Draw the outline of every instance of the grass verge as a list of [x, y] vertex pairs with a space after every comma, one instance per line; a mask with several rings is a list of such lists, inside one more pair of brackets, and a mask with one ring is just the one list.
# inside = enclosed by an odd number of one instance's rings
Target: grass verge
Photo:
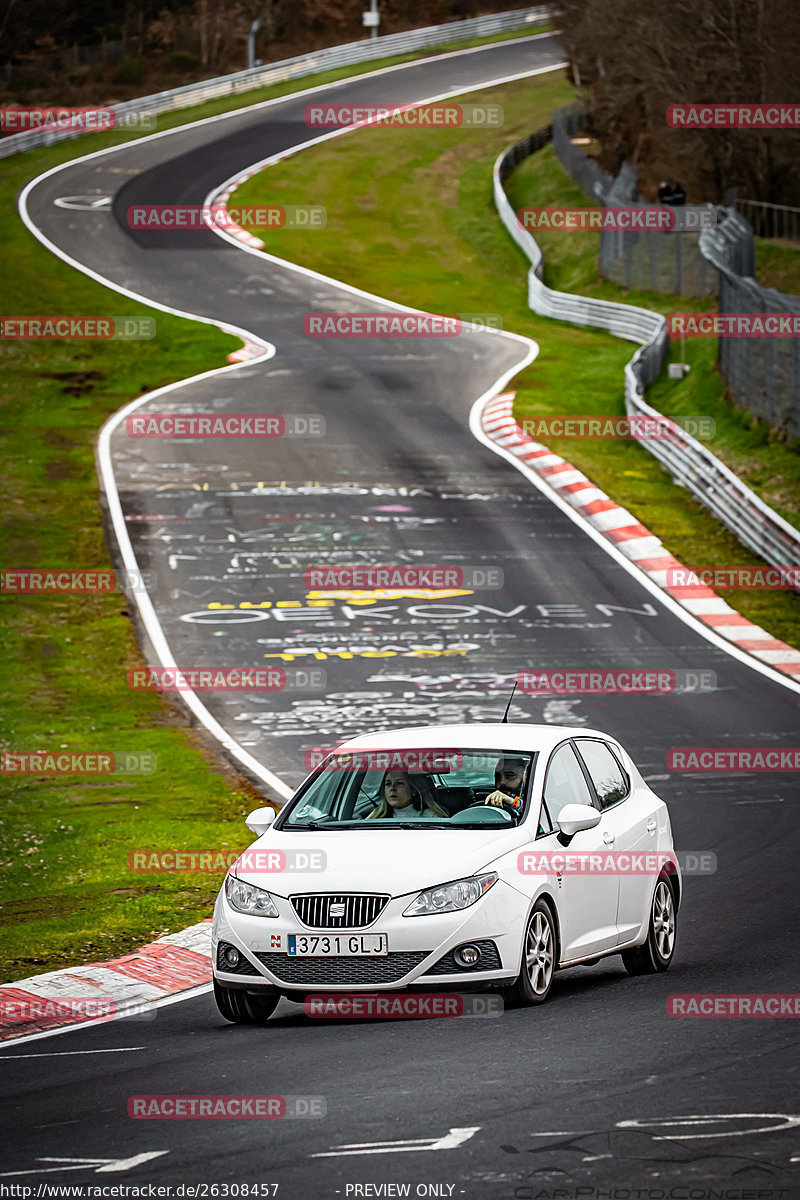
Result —
[[[149, 775], [30, 777], [3, 774], [3, 819], [0, 831], [0, 981], [128, 952], [146, 941], [209, 916], [220, 874], [139, 874], [128, 869], [128, 854], [141, 848], [241, 848], [251, 841], [241, 817], [263, 798], [201, 743], [180, 712], [156, 694], [129, 691], [125, 673], [142, 662], [123, 596], [15, 596], [3, 595], [0, 676], [4, 694], [0, 748], [16, 752], [146, 752], [156, 756], [157, 770]], [[109, 568], [101, 524], [92, 444], [102, 421], [132, 397], [224, 363], [239, 341], [209, 326], [156, 313], [158, 336], [151, 342], [0, 342], [0, 427], [4, 441], [6, 504], [0, 526], [0, 552], [4, 566]], [[5, 160], [0, 185], [0, 247], [5, 269], [4, 311], [8, 314], [136, 315], [143, 307], [99, 285], [51, 256], [27, 231], [16, 214], [16, 196], [28, 180], [59, 163], [142, 135], [114, 133], [84, 136]], [[257, 90], [245, 98], [253, 103], [427, 54], [422, 52]], [[159, 131], [242, 107], [241, 95], [161, 117]]]
[[[146, 751], [156, 756], [156, 772], [139, 776], [3, 777], [4, 808], [0, 842], [0, 953], [3, 980], [126, 951], [150, 939], [207, 916], [218, 884], [218, 877], [132, 874], [127, 867], [128, 852], [142, 846], [243, 846], [249, 841], [240, 817], [256, 794], [232, 772], [214, 765], [180, 715], [155, 694], [131, 693], [126, 682], [127, 669], [142, 664], [123, 595], [1, 596], [2, 624], [3, 749], [15, 751]], [[101, 526], [93, 452], [95, 433], [104, 419], [134, 395], [223, 363], [240, 341], [213, 328], [158, 313], [158, 338], [149, 342], [3, 342], [0, 402], [7, 501], [0, 526], [0, 550], [5, 566], [95, 568], [110, 566]], [[6, 268], [5, 312], [134, 315], [142, 307], [105, 289], [58, 261], [37, 244], [13, 213], [17, 186], [44, 165], [38, 155], [14, 160], [0, 185], [0, 248]]]
[[[235, 203], [263, 204], [278, 193], [285, 203], [324, 201], [329, 212], [326, 229], [294, 234], [290, 260], [398, 302], [429, 311], [499, 313], [506, 328], [537, 338], [542, 346], [538, 360], [516, 378], [517, 416], [624, 414], [623, 369], [633, 350], [630, 344], [598, 331], [575, 328], [534, 315], [526, 304], [527, 260], [502, 227], [491, 199], [491, 167], [501, 147], [548, 122], [553, 111], [573, 98], [572, 89], [564, 79], [545, 76], [479, 92], [482, 101], [502, 104], [506, 118], [502, 131], [368, 129], [316, 145], [252, 178], [236, 191]], [[673, 481], [649, 453], [635, 442], [553, 441], [549, 443], [655, 532], [671, 552], [688, 565], [762, 565], [718, 521]], [[692, 346], [692, 371], [681, 384], [660, 380], [647, 395], [658, 409], [669, 414], [702, 413], [713, 416], [718, 426], [712, 448], [788, 519], [796, 521], [800, 503], [796, 452], [724, 400], [720, 378], [713, 365], [713, 345], [697, 339]], [[668, 311], [703, 309], [708, 301], [631, 292], [597, 279], [598, 234], [551, 234], [541, 240], [548, 260], [547, 282], [555, 287]], [[521, 165], [511, 178], [510, 195], [515, 208], [528, 204], [586, 204], [586, 198], [547, 149]], [[793, 593], [725, 592], [726, 599], [742, 613], [793, 645], [800, 641], [800, 599]], [[269, 253], [286, 258], [285, 235], [266, 229], [257, 231]]]
[[755, 278], [760, 285], [774, 288], [794, 296], [800, 296], [800, 246], [794, 243], [761, 238], [755, 238]]

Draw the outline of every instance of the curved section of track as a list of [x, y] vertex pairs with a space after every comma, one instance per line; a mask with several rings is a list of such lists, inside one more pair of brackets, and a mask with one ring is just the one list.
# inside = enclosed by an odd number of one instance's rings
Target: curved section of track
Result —
[[[107, 446], [134, 554], [157, 578], [152, 600], [167, 643], [179, 665], [319, 667], [328, 673], [325, 689], [298, 694], [213, 695], [204, 702], [224, 732], [285, 784], [297, 782], [305, 750], [372, 726], [500, 718], [510, 677], [523, 667], [650, 667], [715, 671], [717, 691], [653, 696], [520, 696], [511, 717], [584, 723], [619, 735], [670, 806], [678, 848], [717, 852], [717, 875], [687, 878], [678, 955], [667, 977], [626, 981], [616, 960], [559, 978], [553, 1000], [541, 1010], [508, 1012], [500, 1021], [316, 1024], [283, 1005], [267, 1030], [221, 1029], [207, 996], [166, 1007], [152, 1026], [115, 1024], [61, 1036], [57, 1048], [77, 1055], [28, 1065], [21, 1108], [2, 1111], [10, 1147], [8, 1170], [42, 1170], [38, 1156], [166, 1154], [129, 1168], [125, 1182], [273, 1179], [285, 1200], [310, 1194], [332, 1198], [354, 1183], [439, 1181], [468, 1196], [524, 1199], [559, 1181], [602, 1186], [732, 1179], [755, 1165], [791, 1182], [792, 1124], [759, 1115], [793, 1112], [787, 1021], [670, 1021], [664, 1007], [670, 993], [792, 991], [796, 775], [668, 775], [665, 754], [678, 745], [791, 747], [797, 737], [795, 694], [733, 658], [681, 619], [559, 508], [468, 431], [475, 399], [508, 380], [531, 350], [517, 339], [475, 334], [444, 340], [313, 341], [302, 333], [305, 312], [354, 307], [348, 287], [226, 245], [211, 233], [133, 236], [119, 219], [131, 201], [196, 203], [249, 164], [303, 142], [302, 98], [289, 98], [66, 165], [27, 190], [28, 219], [58, 252], [128, 291], [245, 331], [277, 348], [273, 357], [187, 383], [152, 402], [158, 411], [319, 413], [327, 423], [327, 437], [261, 445], [247, 442], [131, 442], [118, 425]], [[553, 38], [493, 46], [342, 83], [318, 95], [352, 102], [410, 102], [523, 74], [559, 60]], [[446, 563], [503, 570], [503, 590], [440, 598], [310, 596], [302, 570], [317, 562]], [[324, 1095], [326, 1120], [237, 1124], [234, 1138], [220, 1122], [161, 1126], [127, 1119], [124, 1103], [134, 1093], [234, 1092]], [[55, 207], [55, 198], [99, 188], [115, 198], [112, 212], [76, 214]], [[349, 1153], [342, 1145], [447, 1136], [442, 1148]], [[680, 1142], [704, 1115], [714, 1113], [714, 1143]], [[385, 312], [377, 297], [357, 306]], [[461, 1142], [451, 1129], [473, 1130]]]

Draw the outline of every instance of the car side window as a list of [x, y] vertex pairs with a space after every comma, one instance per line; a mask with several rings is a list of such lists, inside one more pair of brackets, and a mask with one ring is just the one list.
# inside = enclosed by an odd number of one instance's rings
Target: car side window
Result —
[[580, 764], [571, 744], [565, 742], [554, 754], [549, 763], [544, 788], [544, 801], [552, 826], [555, 830], [561, 809], [567, 804], [574, 803], [594, 806], [594, 800]]
[[601, 809], [606, 809], [622, 800], [627, 796], [629, 789], [628, 780], [614, 755], [606, 744], [597, 740], [577, 739], [576, 743], [580, 754], [588, 770], [599, 799]]
[[543, 798], [541, 805], [537, 830], [536, 837], [538, 838], [549, 834], [555, 831], [550, 821], [546, 805]]

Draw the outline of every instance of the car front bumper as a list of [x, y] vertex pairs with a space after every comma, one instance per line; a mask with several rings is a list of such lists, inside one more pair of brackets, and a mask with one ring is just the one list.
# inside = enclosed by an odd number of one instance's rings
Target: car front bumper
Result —
[[[212, 933], [214, 977], [225, 986], [256, 988], [262, 987], [304, 994], [318, 990], [333, 992], [466, 989], [512, 981], [519, 973], [522, 939], [528, 907], [523, 897], [500, 879], [475, 905], [459, 912], [417, 917], [403, 917], [412, 896], [393, 897], [373, 924], [359, 929], [311, 929], [301, 923], [288, 899], [273, 896], [280, 916], [271, 918], [241, 914], [231, 908], [222, 889], [216, 901]], [[331, 957], [291, 956], [287, 953], [288, 934], [320, 935], [378, 933], [388, 935], [388, 955], [382, 956]], [[450, 953], [462, 945], [478, 943], [483, 959], [473, 968], [459, 968]], [[243, 957], [235, 971], [220, 969], [217, 957], [220, 942], [235, 946]]]

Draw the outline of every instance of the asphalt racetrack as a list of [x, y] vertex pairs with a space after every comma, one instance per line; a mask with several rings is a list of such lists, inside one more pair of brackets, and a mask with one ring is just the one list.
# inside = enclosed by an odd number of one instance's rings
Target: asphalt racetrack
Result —
[[[796, 1039], [789, 1019], [670, 1019], [665, 1002], [674, 993], [791, 993], [797, 979], [796, 778], [790, 774], [668, 774], [666, 753], [677, 746], [789, 748], [797, 739], [797, 689], [729, 654], [665, 604], [468, 428], [476, 399], [499, 389], [534, 352], [525, 340], [478, 332], [453, 338], [308, 338], [302, 318], [312, 311], [392, 311], [384, 304], [229, 244], [211, 232], [132, 233], [125, 212], [135, 203], [202, 204], [216, 187], [254, 163], [318, 136], [303, 123], [304, 99], [292, 99], [195, 126], [62, 168], [35, 185], [26, 199], [30, 221], [64, 255], [117, 286], [165, 306], [238, 328], [275, 347], [275, 354], [172, 390], [136, 411], [315, 414], [325, 419], [325, 437], [268, 440], [134, 440], [120, 423], [108, 447], [126, 526], [138, 564], [154, 573], [151, 597], [158, 625], [180, 667], [283, 666], [298, 686], [271, 693], [207, 693], [202, 702], [230, 739], [290, 789], [304, 776], [303, 755], [354, 733], [387, 726], [501, 719], [510, 680], [523, 668], [606, 666], [714, 671], [716, 691], [652, 696], [516, 696], [510, 719], [585, 724], [618, 736], [669, 806], [677, 849], [717, 853], [716, 874], [685, 877], [677, 955], [667, 975], [629, 979], [618, 958], [561, 973], [544, 1008], [508, 1010], [501, 1018], [386, 1021], [313, 1020], [285, 1001], [264, 1029], [226, 1026], [208, 992], [152, 1010], [148, 1019], [122, 1021], [3, 1047], [4, 1186], [93, 1184], [212, 1184], [277, 1184], [280, 1200], [409, 1194], [476, 1198], [582, 1196], [613, 1199], [699, 1200], [800, 1195]], [[470, 51], [324, 89], [332, 102], [409, 103], [530, 73], [561, 60], [553, 37]], [[302, 573], [313, 564], [432, 563], [503, 571], [503, 588], [434, 599], [408, 596], [364, 603], [310, 596]], [[147, 1121], [128, 1118], [128, 1098], [147, 1093], [321, 1096], [324, 1117], [272, 1121]], [[107, 210], [65, 211], [54, 200], [98, 191], [114, 199]], [[410, 1191], [362, 1190], [380, 1184], [408, 1185]]]

